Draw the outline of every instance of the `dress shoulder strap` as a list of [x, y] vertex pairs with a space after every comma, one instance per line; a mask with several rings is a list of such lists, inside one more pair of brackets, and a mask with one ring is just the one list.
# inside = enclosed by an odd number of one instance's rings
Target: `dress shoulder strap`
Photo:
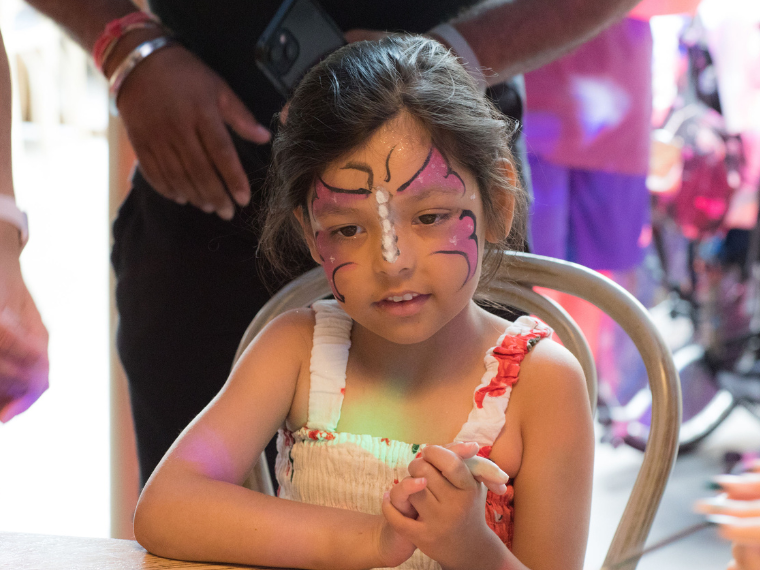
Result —
[[339, 420], [344, 394], [347, 364], [351, 340], [352, 319], [342, 310], [335, 300], [313, 302], [312, 307], [315, 313], [315, 324], [310, 363], [310, 385], [307, 428], [334, 432]]
[[505, 424], [505, 414], [513, 385], [517, 382], [521, 363], [525, 356], [539, 340], [550, 337], [553, 331], [545, 323], [533, 317], [521, 316], [507, 327], [506, 332], [497, 340], [497, 345], [488, 350], [484, 359], [486, 369], [481, 382], [475, 390], [473, 398], [474, 404], [467, 420], [454, 441], [474, 441], [480, 444], [482, 454], [488, 457], [490, 448]]

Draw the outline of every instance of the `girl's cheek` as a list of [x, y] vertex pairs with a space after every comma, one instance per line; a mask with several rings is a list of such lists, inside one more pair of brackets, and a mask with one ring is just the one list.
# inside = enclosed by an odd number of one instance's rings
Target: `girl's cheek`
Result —
[[318, 231], [315, 235], [316, 247], [322, 261], [322, 265], [326, 275], [327, 279], [335, 297], [340, 302], [345, 302], [344, 294], [340, 291], [336, 281], [340, 281], [341, 276], [357, 265], [351, 258], [350, 252], [345, 251], [347, 246], [342, 246], [333, 239], [331, 237], [328, 231]]
[[477, 220], [475, 214], [470, 210], [462, 210], [461, 215], [443, 228], [441, 234], [434, 246], [433, 255], [444, 255], [449, 256], [453, 259], [460, 259], [466, 268], [466, 275], [463, 281], [462, 287], [473, 278], [477, 272], [479, 260], [479, 242], [477, 234]]

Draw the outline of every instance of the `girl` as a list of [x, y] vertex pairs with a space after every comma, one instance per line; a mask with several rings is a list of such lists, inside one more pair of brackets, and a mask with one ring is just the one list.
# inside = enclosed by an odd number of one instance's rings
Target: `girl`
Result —
[[[434, 41], [418, 37], [389, 37], [379, 42], [351, 44], [328, 57], [305, 76], [290, 103], [288, 119], [275, 140], [269, 184], [271, 198], [262, 240], [263, 252], [280, 267], [290, 246], [302, 242], [324, 269], [335, 298], [276, 318], [247, 348], [222, 391], [180, 436], [144, 488], [135, 516], [135, 536], [148, 551], [171, 558], [334, 570], [382, 567], [468, 569], [581, 569], [587, 536], [593, 456], [592, 420], [583, 376], [577, 361], [557, 343], [544, 340], [551, 332], [539, 321], [523, 316], [512, 324], [482, 309], [472, 300], [482, 275], [494, 272], [508, 239], [522, 244], [524, 201], [509, 151], [510, 125], [483, 96], [455, 57]], [[266, 496], [240, 486], [263, 448], [278, 429], [277, 497]], [[511, 476], [507, 489], [491, 481], [492, 492], [474, 478], [463, 459], [478, 452]]]

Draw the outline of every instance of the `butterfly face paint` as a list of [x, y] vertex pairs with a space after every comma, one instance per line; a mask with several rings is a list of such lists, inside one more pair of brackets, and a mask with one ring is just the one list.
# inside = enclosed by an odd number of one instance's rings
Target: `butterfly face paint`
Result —
[[[369, 286], [374, 274], [394, 275], [412, 269], [423, 257], [431, 257], [431, 262], [455, 291], [460, 290], [477, 275], [479, 264], [478, 218], [480, 209], [477, 186], [471, 175], [461, 176], [437, 148], [418, 135], [414, 137], [389, 129], [349, 156], [346, 162], [333, 163], [315, 183], [310, 205], [316, 250], [336, 299], [345, 304], [347, 295], [358, 299], [364, 294], [363, 287]], [[386, 287], [391, 296], [401, 298], [408, 294], [402, 286]], [[452, 262], [443, 262], [443, 255]]]

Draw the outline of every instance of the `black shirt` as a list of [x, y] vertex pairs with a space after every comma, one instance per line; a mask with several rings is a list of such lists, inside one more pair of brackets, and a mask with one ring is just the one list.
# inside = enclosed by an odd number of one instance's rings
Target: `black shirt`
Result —
[[[273, 114], [281, 108], [284, 101], [257, 68], [254, 59], [254, 47], [259, 37], [279, 7], [281, 0], [150, 0], [150, 8], [183, 44], [223, 77], [254, 114], [259, 121], [268, 126]], [[343, 31], [355, 28], [418, 33], [424, 33], [436, 25], [454, 17], [463, 9], [473, 4], [477, 0], [384, 0], [371, 2], [366, 0], [321, 0], [321, 4]]]

